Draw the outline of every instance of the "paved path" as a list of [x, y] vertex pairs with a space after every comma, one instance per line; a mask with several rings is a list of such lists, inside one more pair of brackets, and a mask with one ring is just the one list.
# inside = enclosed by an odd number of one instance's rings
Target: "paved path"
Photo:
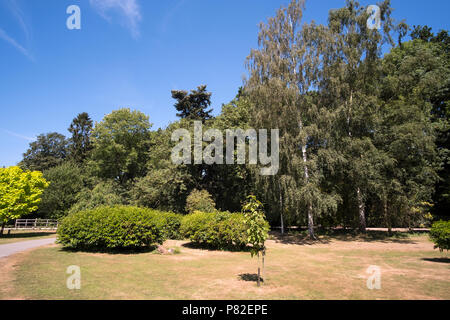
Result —
[[44, 239], [25, 241], [17, 242], [8, 244], [0, 245], [0, 258], [6, 257], [13, 254], [30, 249], [46, 245], [52, 244], [55, 242], [56, 238], [46, 238], [48, 239]]

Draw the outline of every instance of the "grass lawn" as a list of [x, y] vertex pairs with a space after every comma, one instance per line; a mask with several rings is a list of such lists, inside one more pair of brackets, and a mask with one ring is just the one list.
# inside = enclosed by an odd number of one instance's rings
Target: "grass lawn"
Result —
[[56, 236], [56, 232], [55, 231], [33, 230], [11, 230], [11, 234], [9, 236], [6, 231], [1, 237], [0, 235], [0, 245], [5, 244], [23, 241], [41, 239], [54, 237]]
[[[0, 299], [450, 299], [450, 261], [448, 253], [440, 253], [428, 239], [427, 235], [419, 235], [385, 238], [363, 237], [339, 236], [321, 237], [321, 241], [311, 243], [298, 236], [275, 238], [267, 242], [266, 273], [265, 284], [258, 289], [254, 280], [257, 269], [257, 259], [244, 252], [225, 252], [196, 249], [189, 246], [186, 241], [166, 241], [165, 247], [180, 248], [180, 254], [162, 255], [152, 252], [137, 254], [111, 254], [71, 252], [65, 251], [56, 245], [18, 254], [0, 262], [0, 268], [5, 276], [0, 279]], [[81, 290], [67, 290], [66, 285], [66, 268], [71, 265], [78, 265], [81, 269]], [[371, 264], [381, 267], [381, 290], [369, 290], [366, 285], [368, 275], [366, 271]]]

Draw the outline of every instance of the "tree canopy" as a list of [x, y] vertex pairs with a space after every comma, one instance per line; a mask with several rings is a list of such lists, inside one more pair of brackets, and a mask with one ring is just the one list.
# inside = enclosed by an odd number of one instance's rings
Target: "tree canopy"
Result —
[[40, 203], [42, 194], [49, 184], [43, 177], [42, 173], [37, 171], [24, 171], [15, 165], [14, 167], [4, 168], [0, 168], [0, 222], [2, 226], [1, 234], [6, 223], [11, 220], [16, 219], [33, 212], [38, 209], [38, 204]]

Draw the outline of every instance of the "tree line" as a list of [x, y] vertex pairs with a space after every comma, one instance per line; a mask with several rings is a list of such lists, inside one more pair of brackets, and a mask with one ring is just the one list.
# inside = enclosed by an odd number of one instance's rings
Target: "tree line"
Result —
[[[409, 26], [404, 22], [396, 23], [391, 16], [392, 9], [389, 0], [380, 3], [381, 29], [373, 30], [367, 27], [368, 12], [357, 1], [348, 0], [343, 8], [329, 11], [328, 24], [302, 23], [305, 2], [294, 0], [286, 7], [280, 8], [274, 17], [261, 24], [258, 38], [260, 47], [252, 50], [246, 61], [248, 76], [232, 101], [223, 105], [219, 115], [213, 117], [211, 107], [211, 93], [204, 84], [191, 91], [171, 91], [178, 119], [163, 129], [153, 130], [148, 116], [139, 111], [125, 108], [114, 111], [95, 125], [87, 113], [80, 113], [69, 126], [70, 138], [58, 133], [43, 134], [31, 143], [20, 164], [21, 168], [43, 172], [50, 185], [43, 195], [37, 215], [41, 217], [61, 218], [69, 213], [102, 205], [128, 204], [182, 213], [186, 213], [186, 198], [195, 190], [207, 191], [217, 209], [237, 212], [248, 195], [254, 194], [263, 204], [271, 226], [308, 226], [309, 236], [314, 238], [315, 227], [350, 227], [364, 232], [367, 226], [408, 227], [427, 225], [436, 216], [448, 216], [449, 200], [449, 38], [447, 30], [435, 33], [427, 26]], [[176, 165], [171, 162], [172, 131], [187, 128], [193, 135], [193, 121], [202, 121], [204, 127], [222, 130], [238, 128], [280, 129], [280, 168], [276, 176], [260, 176], [258, 165]]]

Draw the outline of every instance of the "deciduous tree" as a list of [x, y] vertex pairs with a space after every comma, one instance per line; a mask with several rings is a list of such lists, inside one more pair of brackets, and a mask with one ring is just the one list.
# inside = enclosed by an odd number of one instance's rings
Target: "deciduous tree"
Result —
[[150, 145], [150, 132], [151, 124], [149, 121], [149, 117], [141, 112], [123, 108], [106, 115], [102, 121], [96, 124], [92, 134], [93, 149], [90, 163], [99, 177], [107, 179], [113, 179], [124, 185], [135, 178], [144, 176], [146, 172], [146, 165], [148, 157]]
[[39, 135], [36, 141], [30, 143], [28, 151], [23, 155], [23, 159], [20, 164], [22, 168], [34, 171], [43, 171], [59, 165], [67, 158], [67, 149], [68, 143], [64, 135], [54, 132], [53, 133], [43, 134]]
[[48, 186], [48, 182], [44, 179], [41, 172], [24, 171], [20, 168], [15, 166], [14, 167], [0, 168], [0, 212], [1, 234], [3, 234], [4, 226], [8, 221], [22, 217], [22, 216], [36, 211], [41, 200], [41, 195]]

